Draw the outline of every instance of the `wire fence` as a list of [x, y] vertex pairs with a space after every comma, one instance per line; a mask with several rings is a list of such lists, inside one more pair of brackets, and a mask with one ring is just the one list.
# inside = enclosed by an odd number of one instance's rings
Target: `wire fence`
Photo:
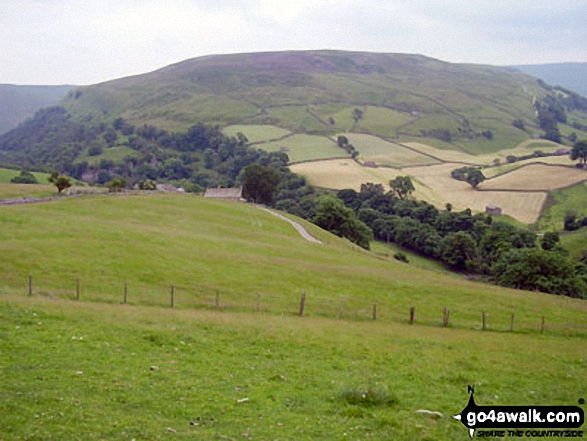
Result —
[[295, 288], [291, 292], [277, 293], [260, 290], [252, 292], [191, 283], [163, 283], [100, 276], [84, 277], [68, 275], [69, 283], [64, 283], [64, 275], [38, 274], [24, 275], [0, 274], [0, 294], [14, 294], [26, 296], [41, 296], [85, 302], [161, 307], [275, 314], [291, 316], [332, 318], [344, 321], [370, 321], [400, 323], [412, 325], [499, 332], [559, 334], [569, 337], [587, 337], [587, 315], [569, 320], [561, 314], [544, 315], [534, 312], [500, 310], [495, 313], [488, 309], [483, 310], [464, 305], [439, 307], [437, 303], [425, 302], [418, 304], [395, 303], [392, 295], [385, 298], [370, 299], [351, 296], [329, 297]]

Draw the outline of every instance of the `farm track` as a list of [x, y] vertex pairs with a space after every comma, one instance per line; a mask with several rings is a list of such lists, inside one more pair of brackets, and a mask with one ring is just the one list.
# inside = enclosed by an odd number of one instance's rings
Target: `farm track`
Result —
[[322, 242], [309, 234], [305, 228], [298, 223], [288, 218], [265, 207], [258, 205], [254, 205], [258, 208], [269, 213], [274, 216], [291, 224], [302, 237], [309, 242], [317, 244], [322, 244]]

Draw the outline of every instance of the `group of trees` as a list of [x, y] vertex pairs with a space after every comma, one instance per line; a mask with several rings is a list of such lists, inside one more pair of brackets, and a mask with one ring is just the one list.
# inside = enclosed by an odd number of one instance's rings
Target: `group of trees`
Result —
[[485, 177], [480, 169], [476, 167], [465, 166], [454, 170], [451, 172], [451, 176], [455, 179], [460, 181], [464, 181], [470, 184], [473, 188], [477, 188], [478, 185], [485, 180]]
[[[425, 256], [439, 260], [456, 270], [483, 275], [505, 286], [521, 287], [573, 296], [587, 296], [587, 288], [581, 274], [558, 244], [558, 237], [548, 237], [541, 248], [537, 248], [537, 238], [534, 233], [507, 223], [496, 221], [485, 213], [473, 215], [469, 209], [462, 212], [441, 211], [426, 202], [399, 198], [391, 192], [386, 192], [382, 185], [368, 184], [362, 186], [360, 193], [350, 189], [338, 191], [337, 196], [350, 209], [354, 211], [358, 219], [365, 223], [372, 231], [375, 239], [392, 242]], [[541, 273], [537, 262], [546, 265], [556, 264], [557, 271]], [[569, 270], [560, 272], [560, 267]]]

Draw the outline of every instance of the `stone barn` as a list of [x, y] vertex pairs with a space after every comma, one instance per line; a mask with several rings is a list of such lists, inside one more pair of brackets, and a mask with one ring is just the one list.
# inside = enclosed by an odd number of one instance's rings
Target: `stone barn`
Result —
[[498, 206], [492, 204], [488, 204], [486, 207], [485, 211], [488, 215], [495, 216], [501, 216], [502, 214], [502, 209]]
[[242, 196], [242, 186], [237, 188], [210, 188], [205, 191], [204, 197], [209, 198], [228, 201], [241, 202], [245, 201]]

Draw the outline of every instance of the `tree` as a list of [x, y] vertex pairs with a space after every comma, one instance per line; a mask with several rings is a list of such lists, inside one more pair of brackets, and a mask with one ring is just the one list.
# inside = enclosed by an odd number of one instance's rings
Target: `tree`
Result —
[[441, 242], [439, 246], [439, 255], [442, 261], [443, 261], [453, 268], [460, 270], [465, 270], [467, 267], [467, 263], [473, 261], [476, 257], [476, 244], [469, 234], [459, 231], [461, 232], [452, 233], [448, 234]]
[[243, 185], [243, 194], [246, 199], [257, 203], [269, 205], [273, 203], [274, 196], [277, 190], [277, 187], [281, 181], [281, 177], [278, 171], [271, 167], [262, 165], [258, 163], [254, 163], [245, 168], [245, 177]]
[[409, 176], [399, 176], [389, 182], [393, 191], [397, 194], [399, 198], [403, 200], [413, 192], [415, 188]]
[[541, 242], [541, 247], [543, 250], [550, 251], [554, 249], [560, 242], [559, 232], [546, 232], [543, 236]]
[[126, 186], [126, 179], [125, 179], [121, 177], [116, 177], [111, 180], [106, 184], [109, 190], [109, 192], [121, 192]]
[[571, 159], [576, 161], [578, 158], [583, 168], [587, 162], [587, 141], [582, 140], [575, 143], [572, 149], [571, 154]]
[[372, 238], [372, 231], [361, 221], [357, 217], [351, 209], [345, 206], [342, 200], [329, 196], [323, 196], [316, 201], [315, 212], [313, 222], [320, 227], [336, 235], [347, 239], [365, 249], [369, 249]]
[[558, 294], [574, 297], [584, 297], [587, 293], [587, 286], [576, 273], [573, 262], [567, 257], [558, 253], [554, 253], [538, 249], [526, 249], [512, 250], [504, 254], [500, 260], [495, 264], [493, 269], [496, 280], [500, 285], [529, 290], [536, 290], [547, 293]]
[[60, 175], [59, 172], [55, 171], [49, 176], [48, 181], [53, 184], [57, 187], [58, 193], [60, 193], [65, 189], [70, 188], [72, 185], [71, 178], [68, 177], [64, 175]]
[[483, 174], [480, 170], [476, 168], [472, 168], [472, 170], [471, 168], [467, 174], [466, 179], [466, 180], [473, 188], [477, 188], [478, 185], [485, 180], [485, 176]]
[[359, 123], [358, 122], [363, 116], [363, 112], [361, 109], [355, 108], [353, 111], [353, 118], [355, 121], [355, 123]]
[[36, 178], [32, 173], [28, 171], [22, 170], [20, 173], [20, 175], [15, 177], [10, 180], [11, 183], [30, 184], [38, 184], [38, 182]]

